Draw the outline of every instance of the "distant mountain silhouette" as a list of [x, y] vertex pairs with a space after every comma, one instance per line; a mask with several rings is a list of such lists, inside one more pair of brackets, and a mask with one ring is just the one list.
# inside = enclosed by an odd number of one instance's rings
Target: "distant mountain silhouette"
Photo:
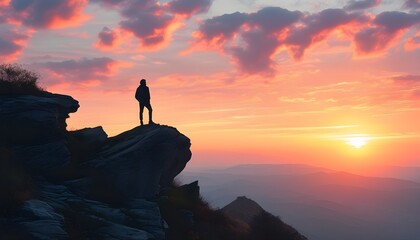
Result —
[[264, 210], [258, 203], [244, 196], [241, 196], [221, 209], [224, 214], [235, 220], [245, 229], [247, 229], [247, 234], [249, 239], [262, 240], [290, 239], [291, 240], [306, 240], [307, 238], [301, 234], [292, 227], [273, 215]]
[[257, 175], [261, 174], [266, 175], [280, 175], [278, 174], [286, 175], [305, 174], [323, 172], [334, 172], [333, 170], [325, 168], [318, 167], [302, 164], [242, 164], [244, 165], [239, 165], [227, 168], [219, 171], [224, 172], [231, 174], [233, 173], [238, 174], [248, 174], [253, 175], [251, 174]]
[[255, 217], [261, 214], [264, 210], [259, 204], [252, 200], [243, 196], [241, 196], [221, 209], [223, 213], [233, 218], [244, 222], [247, 224], [251, 224]]

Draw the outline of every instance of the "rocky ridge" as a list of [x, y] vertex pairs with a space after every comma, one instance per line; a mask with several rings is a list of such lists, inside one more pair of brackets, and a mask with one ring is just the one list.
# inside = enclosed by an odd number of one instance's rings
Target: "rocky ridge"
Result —
[[0, 190], [2, 194], [0, 201], [0, 239], [94, 239], [165, 239], [166, 224], [161, 216], [158, 204], [161, 190], [170, 187], [175, 176], [182, 171], [191, 157], [190, 140], [174, 128], [160, 125], [149, 125], [135, 128], [109, 139], [101, 127], [84, 129], [67, 133], [65, 120], [72, 113], [76, 112], [79, 106], [78, 102], [69, 96], [48, 93], [41, 96], [0, 96], [0, 164], [16, 171], [10, 174], [3, 174], [0, 178]]

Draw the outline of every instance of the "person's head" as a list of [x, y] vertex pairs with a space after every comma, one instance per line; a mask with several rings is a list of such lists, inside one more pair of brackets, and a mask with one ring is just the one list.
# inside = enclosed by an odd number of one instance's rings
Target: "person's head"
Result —
[[141, 85], [146, 85], [146, 80], [145, 79], [141, 79], [140, 84]]

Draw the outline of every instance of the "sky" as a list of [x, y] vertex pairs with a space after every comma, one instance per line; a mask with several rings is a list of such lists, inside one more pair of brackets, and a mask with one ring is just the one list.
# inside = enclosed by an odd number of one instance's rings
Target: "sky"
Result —
[[368, 171], [378, 165], [420, 166], [420, 2], [416, 0], [287, 1], [258, 0], [34, 0], [0, 0], [0, 62], [20, 64], [41, 74], [40, 85], [48, 91], [74, 96], [82, 107], [67, 120], [69, 130], [102, 126], [110, 137], [139, 125], [138, 106], [134, 94], [140, 79], [145, 78], [150, 88], [155, 122], [175, 127], [191, 139], [193, 155], [189, 168], [217, 167], [251, 163], [300, 163], [350, 171]]

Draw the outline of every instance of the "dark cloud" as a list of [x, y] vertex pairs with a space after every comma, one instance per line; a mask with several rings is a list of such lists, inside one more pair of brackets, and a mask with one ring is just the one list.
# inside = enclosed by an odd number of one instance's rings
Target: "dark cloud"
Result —
[[394, 37], [393, 35], [386, 34], [381, 30], [377, 28], [368, 28], [363, 30], [356, 34], [354, 38], [357, 50], [360, 53], [370, 53], [374, 52], [379, 51], [385, 48]]
[[262, 72], [271, 73], [273, 70], [274, 61], [272, 59], [277, 49], [280, 45], [280, 39], [279, 35], [287, 28], [297, 21], [302, 17], [302, 13], [296, 11], [292, 12], [278, 7], [267, 7], [255, 13], [249, 14], [247, 24], [252, 27], [252, 30], [243, 32], [241, 36], [245, 46], [233, 46], [230, 51], [232, 52], [234, 59], [238, 64], [242, 71], [250, 74]]
[[392, 77], [393, 80], [399, 82], [419, 82], [420, 84], [420, 75], [402, 75], [398, 76]]
[[166, 31], [173, 21], [173, 16], [165, 14], [157, 15], [148, 12], [139, 13], [135, 18], [131, 18], [121, 22], [120, 24], [123, 29], [132, 33], [140, 40], [144, 46], [156, 45], [164, 41]]
[[[99, 58], [93, 58], [91, 59], [85, 58], [78, 60], [69, 60], [57, 62], [47, 62], [39, 64], [43, 68], [54, 73], [53, 76], [59, 76], [66, 80], [71, 80], [75, 82], [80, 82], [94, 80], [103, 80], [107, 78], [115, 69], [114, 69], [117, 63], [118, 62], [110, 58], [104, 57]], [[61, 79], [50, 79], [51, 82], [57, 81], [61, 81]]]
[[273, 35], [268, 34], [261, 30], [254, 30], [243, 33], [242, 37], [245, 43], [245, 46], [239, 47], [232, 47], [230, 51], [232, 52], [235, 60], [238, 64], [242, 72], [253, 74], [254, 73], [266, 72], [268, 73], [272, 72], [272, 68], [274, 63], [272, 57], [279, 45], [279, 40]]
[[[266, 7], [257, 12], [249, 14], [236, 12], [231, 14], [226, 14], [209, 19], [203, 22], [199, 28], [198, 41], [213, 44], [220, 46], [227, 52], [232, 55], [233, 59], [238, 65], [241, 70], [248, 73], [268, 72], [272, 71], [273, 62], [272, 58], [280, 44], [280, 34], [303, 16], [302, 12], [296, 11], [291, 11], [277, 7]], [[235, 40], [244, 43], [239, 45], [226, 43]]]
[[249, 15], [249, 24], [257, 26], [268, 32], [276, 32], [281, 31], [295, 22], [296, 22], [304, 15], [298, 11], [289, 11], [289, 10], [277, 7], [266, 7], [255, 13]]
[[200, 35], [200, 40], [208, 41], [217, 40], [220, 44], [227, 40], [231, 39], [235, 33], [239, 30], [241, 26], [247, 22], [248, 18], [248, 14], [236, 12], [231, 14], [225, 14], [220, 16], [214, 17], [205, 21], [201, 24], [199, 28]]
[[159, 15], [162, 13], [167, 14], [164, 10], [165, 10], [161, 4], [156, 0], [128, 0], [123, 2], [121, 3], [123, 4], [119, 4], [120, 10], [121, 15], [127, 18], [135, 18], [142, 14], [149, 13]]
[[83, 11], [88, 4], [88, 0], [11, 0], [9, 5], [6, 7], [7, 17], [9, 21], [15, 21], [20, 22], [24, 25], [35, 29], [50, 28], [57, 28], [70, 25], [75, 25], [87, 17], [83, 15]]
[[363, 10], [377, 6], [381, 3], [381, 0], [350, 0], [346, 5], [344, 8], [344, 10], [351, 11]]
[[367, 28], [359, 32], [355, 36], [355, 43], [358, 51], [362, 53], [369, 53], [383, 50], [397, 37], [400, 32], [406, 30], [412, 26], [420, 23], [420, 13], [413, 14], [401, 12], [393, 11], [391, 12], [384, 12], [377, 15], [373, 21], [376, 26]]
[[100, 33], [98, 35], [98, 43], [100, 46], [111, 47], [113, 46], [117, 37], [115, 32], [109, 28], [108, 27], [104, 27]]
[[404, 8], [409, 9], [416, 10], [420, 9], [420, 1], [418, 0], [406, 0], [404, 4]]
[[420, 13], [411, 14], [409, 13], [395, 11], [391, 11], [389, 12], [385, 12], [378, 14], [374, 20], [374, 23], [381, 27], [383, 27], [387, 32], [392, 33], [412, 26], [416, 24], [420, 23]]
[[174, 0], [170, 2], [169, 3], [169, 8], [172, 13], [178, 14], [182, 14], [188, 16], [207, 12], [212, 4], [212, 0]]

